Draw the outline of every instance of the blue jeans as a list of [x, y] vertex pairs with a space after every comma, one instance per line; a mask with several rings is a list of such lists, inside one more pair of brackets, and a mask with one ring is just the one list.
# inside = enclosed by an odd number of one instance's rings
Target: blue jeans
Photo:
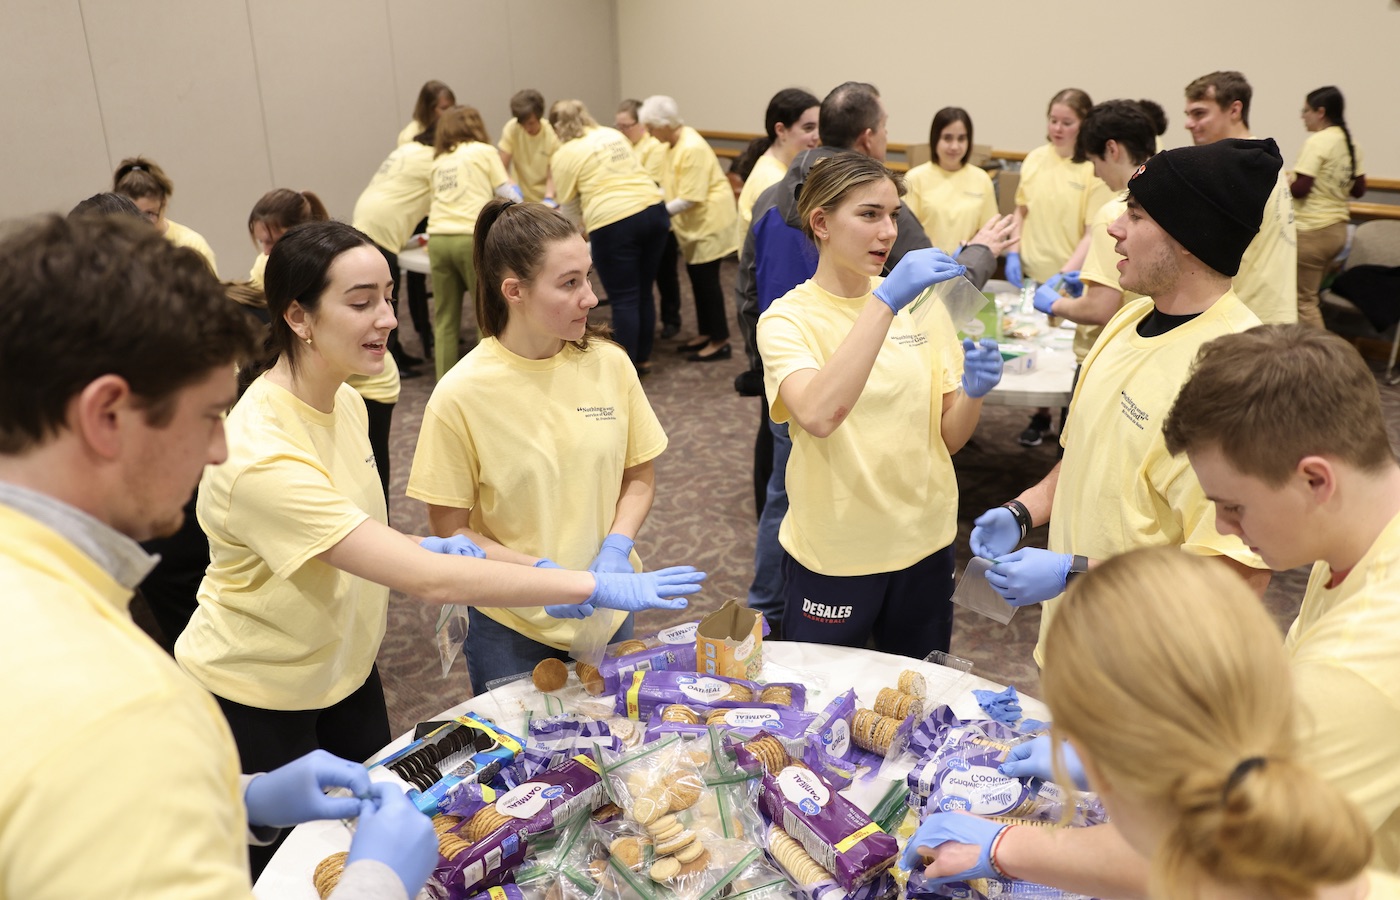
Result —
[[782, 560], [784, 553], [778, 541], [779, 528], [789, 506], [785, 480], [785, 471], [792, 446], [787, 424], [778, 424], [769, 420], [769, 427], [773, 437], [773, 468], [768, 482], [765, 504], [758, 523], [755, 553], [755, 576], [748, 593], [748, 606], [763, 613], [774, 635], [780, 635], [785, 602]]
[[[485, 693], [492, 681], [531, 671], [540, 661], [551, 657], [566, 661], [570, 659], [568, 652], [537, 642], [514, 630], [491, 619], [475, 608], [468, 608], [469, 629], [464, 647], [473, 694], [478, 695]], [[633, 634], [635, 615], [629, 613], [611, 639], [610, 643], [630, 638]]]
[[593, 253], [593, 263], [607, 294], [612, 313], [613, 338], [627, 350], [635, 365], [649, 361], [654, 338], [656, 313], [651, 287], [657, 276], [670, 227], [669, 217], [663, 204], [659, 203], [622, 220], [592, 231], [589, 236]]

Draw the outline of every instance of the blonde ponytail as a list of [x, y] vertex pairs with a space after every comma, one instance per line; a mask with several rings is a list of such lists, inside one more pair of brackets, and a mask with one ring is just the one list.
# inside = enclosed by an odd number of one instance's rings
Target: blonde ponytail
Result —
[[1246, 584], [1217, 560], [1189, 556], [1171, 547], [1135, 551], [1107, 562], [1076, 581], [1061, 602], [1047, 635], [1042, 690], [1059, 736], [1071, 738], [1087, 753], [1120, 801], [1172, 810], [1175, 822], [1152, 859], [1153, 897], [1195, 898], [1205, 880], [1254, 888], [1282, 898], [1312, 897], [1320, 885], [1343, 882], [1357, 875], [1369, 861], [1373, 842], [1366, 821], [1345, 797], [1297, 761], [1294, 703], [1287, 660], [1278, 629]]

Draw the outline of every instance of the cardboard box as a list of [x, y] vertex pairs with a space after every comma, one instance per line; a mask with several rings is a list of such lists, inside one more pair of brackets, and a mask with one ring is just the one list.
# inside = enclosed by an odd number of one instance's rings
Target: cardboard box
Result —
[[762, 663], [762, 640], [763, 618], [761, 614], [731, 599], [715, 612], [701, 620], [696, 633], [697, 673], [752, 680], [757, 677]]

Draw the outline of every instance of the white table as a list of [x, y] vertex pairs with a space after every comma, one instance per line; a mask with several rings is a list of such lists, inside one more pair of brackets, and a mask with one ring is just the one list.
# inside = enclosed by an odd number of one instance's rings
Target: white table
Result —
[[[1036, 348], [1035, 366], [1025, 373], [1006, 373], [998, 385], [984, 397], [984, 403], [994, 405], [1059, 408], [1068, 406], [1072, 394], [1073, 380], [1076, 363], [1072, 347], [1074, 328], [1073, 323], [1063, 323], [1059, 328], [1049, 328], [1048, 317], [1041, 316], [1043, 324], [1040, 334], [1028, 340], [1007, 339], [1002, 343], [1032, 345]], [[995, 294], [1020, 293], [1010, 282], [990, 281], [984, 287], [984, 291]]]
[[405, 273], [410, 272], [424, 274], [430, 274], [430, 265], [428, 252], [426, 246], [421, 246], [412, 241], [409, 246], [399, 251], [398, 256], [398, 262], [401, 272]]
[[[947, 703], [961, 716], [974, 719], [984, 717], [970, 691], [1001, 686], [962, 671], [889, 654], [833, 646], [788, 642], [765, 642], [761, 681], [800, 681], [807, 686], [807, 709], [820, 711], [833, 697], [854, 686], [860, 705], [872, 709], [879, 689], [896, 685], [899, 672], [907, 668], [922, 672], [928, 684], [927, 709]], [[338, 821], [311, 822], [294, 829], [258, 880], [253, 893], [261, 900], [318, 900], [310, 877], [317, 863], [327, 855], [349, 848], [351, 833]], [[445, 719], [470, 711], [496, 719], [507, 731], [520, 728], [521, 723], [511, 719], [526, 709], [544, 709], [543, 700], [527, 678], [490, 693], [475, 697], [434, 718]], [[888, 779], [875, 778], [859, 781], [843, 793], [867, 811], [884, 796], [889, 786]], [[1025, 716], [1047, 720], [1049, 716], [1042, 703], [1030, 698], [1021, 698]], [[404, 734], [381, 752], [376, 759], [407, 745], [411, 735]], [[885, 771], [885, 775], [902, 779], [906, 772]]]

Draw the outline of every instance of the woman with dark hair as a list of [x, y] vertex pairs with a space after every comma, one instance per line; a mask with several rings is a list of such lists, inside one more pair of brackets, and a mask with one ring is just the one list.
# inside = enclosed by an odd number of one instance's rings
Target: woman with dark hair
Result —
[[463, 297], [467, 291], [475, 291], [476, 275], [473, 263], [473, 232], [479, 212], [494, 195], [520, 200], [520, 190], [507, 174], [496, 148], [490, 142], [478, 109], [458, 105], [441, 114], [435, 129], [434, 156], [431, 172], [433, 191], [428, 220], [429, 256], [434, 288], [434, 346], [436, 375], [439, 381], [460, 358], [459, 343]]
[[192, 248], [205, 258], [211, 271], [217, 275], [215, 256], [207, 241], [197, 232], [168, 218], [166, 212], [169, 199], [173, 194], [173, 183], [160, 166], [141, 156], [122, 159], [114, 175], [114, 192], [130, 199], [153, 226], [173, 244]]
[[[540, 204], [493, 200], [485, 206], [476, 226], [477, 315], [484, 339], [437, 385], [426, 407], [407, 493], [427, 503], [431, 530], [439, 536], [465, 535], [487, 552], [487, 559], [625, 573], [641, 568], [632, 546], [650, 510], [655, 490], [653, 462], [668, 443], [627, 354], [587, 320], [597, 301], [589, 282], [590, 250], [574, 225], [558, 212]], [[505, 608], [485, 604], [470, 611], [465, 654], [474, 691], [482, 692], [493, 680], [529, 670], [546, 657], [565, 659], [582, 631], [615, 641], [631, 634], [630, 616], [572, 605]]]
[[[624, 609], [685, 606], [662, 598], [695, 592], [702, 575], [690, 569], [628, 575], [544, 570], [478, 558], [483, 552], [464, 538], [419, 542], [390, 528], [367, 434], [365, 403], [345, 382], [352, 374], [375, 375], [384, 367], [387, 334], [396, 324], [390, 303], [393, 282], [384, 258], [368, 237], [342, 222], [319, 222], [293, 227], [274, 247], [266, 270], [266, 294], [277, 361], [247, 389], [226, 420], [229, 456], [225, 464], [206, 469], [199, 491], [198, 519], [209, 539], [211, 560], [199, 592], [199, 608], [175, 645], [178, 663], [217, 698], [234, 733], [245, 772], [265, 771], [318, 747], [352, 760], [366, 760], [391, 738], [382, 688], [374, 663], [385, 631], [388, 596], [391, 588], [439, 604], [536, 606], [543, 602]], [[270, 848], [254, 848], [255, 868], [271, 857]]]
[[456, 105], [455, 95], [451, 88], [441, 81], [429, 80], [422, 87], [415, 103], [412, 118], [399, 134], [397, 140], [397, 145], [401, 146], [413, 140], [433, 127], [441, 113]]
[[1301, 116], [1309, 135], [1300, 152], [1291, 184], [1297, 230], [1298, 282], [1298, 319], [1319, 328], [1324, 327], [1319, 307], [1318, 292], [1328, 266], [1346, 244], [1347, 224], [1350, 220], [1349, 199], [1362, 197], [1366, 190], [1363, 162], [1345, 120], [1345, 100], [1336, 86], [1326, 86], [1308, 93]]
[[951, 254], [964, 244], [987, 222], [998, 215], [997, 197], [991, 178], [978, 166], [968, 165], [973, 143], [973, 123], [966, 111], [958, 107], [946, 107], [935, 113], [930, 130], [929, 145], [932, 159], [913, 168], [905, 176], [906, 191], [905, 202], [921, 223], [933, 246]]
[[749, 147], [746, 153], [757, 151], [758, 155], [748, 173], [741, 172], [744, 186], [738, 196], [738, 209], [741, 226], [746, 232], [751, 223], [751, 211], [758, 196], [771, 185], [782, 179], [797, 154], [803, 150], [815, 147], [819, 144], [818, 125], [820, 102], [813, 94], [798, 88], [790, 88], [780, 91], [771, 98], [765, 113], [765, 136]]
[[595, 264], [610, 302], [614, 337], [627, 351], [639, 374], [649, 373], [656, 313], [650, 287], [656, 277], [671, 225], [660, 190], [643, 169], [626, 137], [614, 129], [599, 126], [580, 100], [559, 100], [552, 106], [548, 119], [561, 144], [550, 160], [557, 199], [572, 216], [574, 208], [581, 207], [581, 220], [595, 255]]

